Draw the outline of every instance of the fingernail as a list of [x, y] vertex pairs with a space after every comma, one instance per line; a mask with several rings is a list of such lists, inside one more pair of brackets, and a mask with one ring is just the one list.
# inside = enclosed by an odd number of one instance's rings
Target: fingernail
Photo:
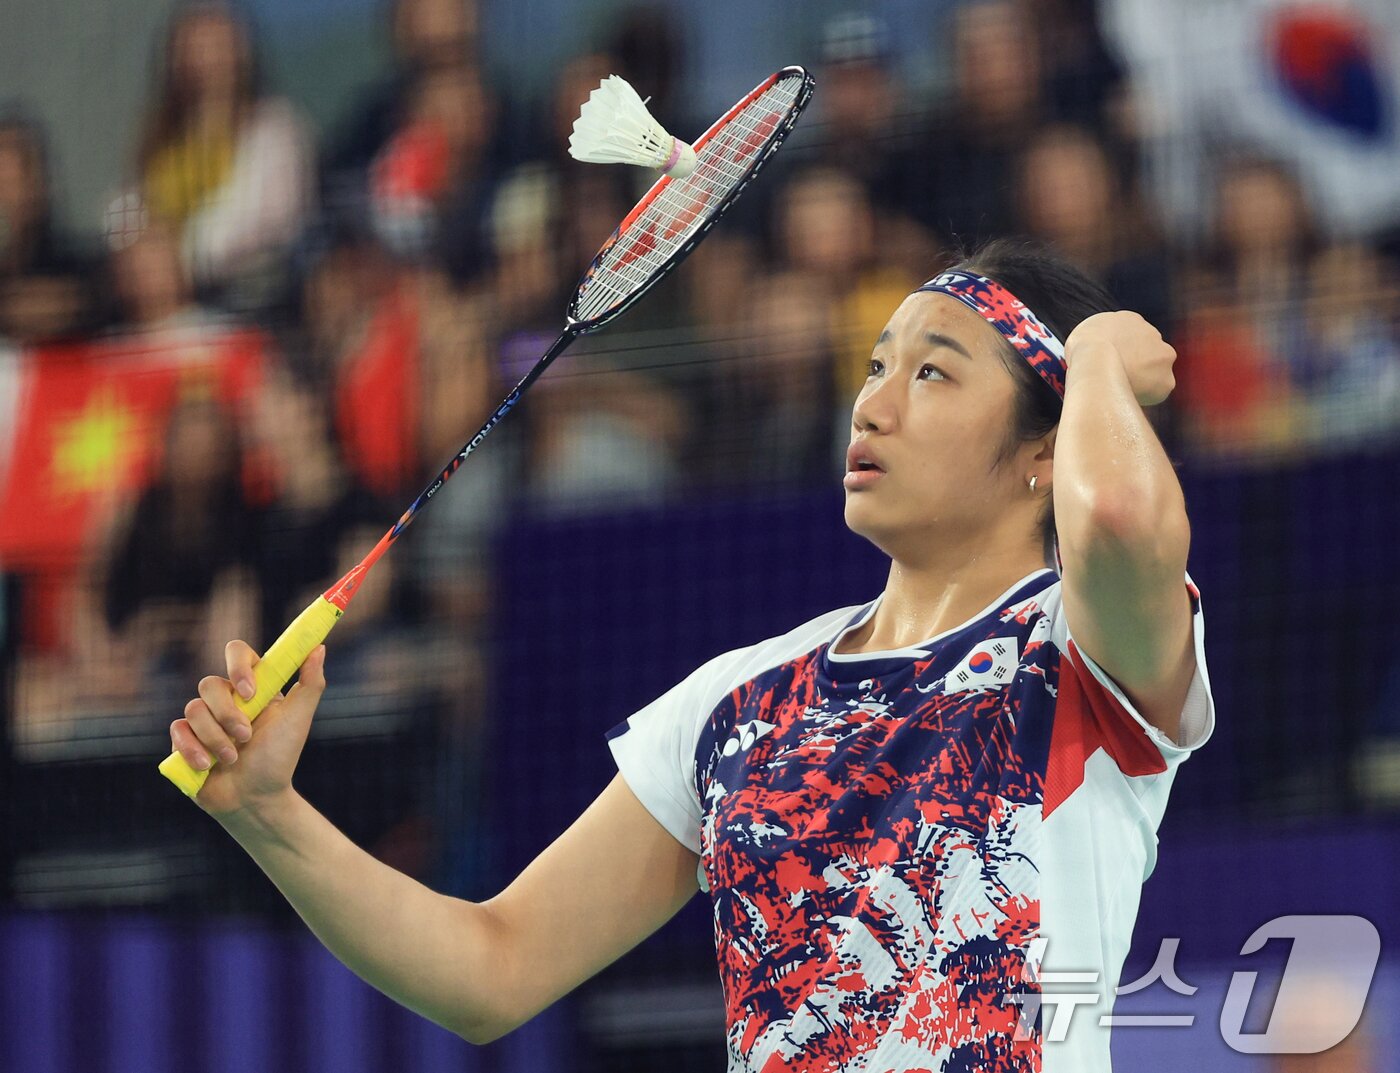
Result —
[[248, 678], [242, 678], [238, 684], [238, 692], [241, 697], [246, 700], [250, 699], [254, 696], [255, 690], [255, 686], [252, 680]]
[[239, 724], [233, 728], [232, 733], [235, 739], [241, 743], [245, 743], [251, 739], [251, 728], [245, 725]]
[[211, 765], [209, 757], [203, 754], [197, 754], [194, 760], [194, 767], [199, 771], [207, 770]]
[[230, 747], [219, 751], [220, 761], [229, 765], [235, 763], [237, 759], [237, 751]]

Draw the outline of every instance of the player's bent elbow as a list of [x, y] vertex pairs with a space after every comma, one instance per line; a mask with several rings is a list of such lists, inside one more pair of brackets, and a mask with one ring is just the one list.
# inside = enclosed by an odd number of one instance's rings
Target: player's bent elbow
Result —
[[462, 903], [469, 907], [479, 944], [469, 1006], [446, 1027], [471, 1044], [482, 1045], [496, 1041], [530, 1020], [538, 1011], [520, 985], [519, 947], [512, 940], [511, 933], [490, 903]]
[[455, 1034], [474, 1046], [484, 1046], [497, 1040], [512, 1031], [514, 1026], [493, 1025], [483, 1022], [475, 1022], [464, 1027], [458, 1027], [454, 1029]]
[[492, 984], [499, 987], [499, 992], [488, 1002], [475, 1009], [454, 1028], [455, 1032], [470, 1044], [481, 1046], [492, 1043], [513, 1032], [531, 1020], [539, 1011], [533, 1008], [527, 1009], [518, 1007], [510, 1001], [502, 980], [495, 980]]
[[482, 1046], [492, 1043], [508, 1035], [532, 1020], [535, 1013], [531, 1015], [517, 1018], [507, 1018], [499, 1017], [492, 1019], [483, 1018], [475, 1020], [468, 1024], [454, 1029], [455, 1033], [467, 1042], [476, 1046]]
[[1130, 493], [1115, 495], [1096, 495], [1081, 513], [1069, 515], [1062, 520], [1057, 514], [1057, 526], [1062, 547], [1070, 551], [1077, 550], [1094, 557], [1127, 556], [1136, 559], [1158, 559], [1167, 563], [1183, 559], [1190, 540], [1189, 522], [1180, 496], [1164, 496], [1157, 500]]
[[442, 1026], [472, 1045], [481, 1046], [494, 1042], [512, 1031], [525, 1021], [510, 1018], [503, 1010], [479, 1008], [454, 1018], [438, 1021]]

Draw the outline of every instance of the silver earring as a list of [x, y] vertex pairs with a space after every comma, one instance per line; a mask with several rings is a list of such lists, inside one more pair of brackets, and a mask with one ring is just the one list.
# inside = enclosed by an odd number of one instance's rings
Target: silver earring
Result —
[[1032, 494], [1034, 494], [1036, 489], [1037, 480], [1037, 476], [1032, 475], [1029, 480], [1029, 488]]

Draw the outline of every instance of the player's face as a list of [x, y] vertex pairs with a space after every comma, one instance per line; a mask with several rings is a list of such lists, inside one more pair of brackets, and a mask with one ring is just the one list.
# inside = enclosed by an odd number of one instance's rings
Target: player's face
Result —
[[1012, 419], [1015, 384], [999, 353], [1000, 337], [980, 316], [949, 296], [918, 292], [908, 297], [895, 312], [873, 349], [868, 377], [855, 402], [845, 479], [847, 525], [898, 560], [917, 556], [928, 541], [974, 541], [1004, 515], [1008, 503], [1026, 499], [1024, 481], [1016, 474], [1016, 463], [996, 464]]

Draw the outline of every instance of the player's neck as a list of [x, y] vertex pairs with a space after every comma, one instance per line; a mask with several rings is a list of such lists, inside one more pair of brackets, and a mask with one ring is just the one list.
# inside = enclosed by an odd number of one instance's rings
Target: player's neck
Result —
[[986, 551], [946, 563], [933, 561], [912, 565], [893, 559], [880, 607], [863, 627], [845, 639], [841, 652], [894, 650], [914, 646], [966, 623], [1020, 579], [1046, 566], [1038, 548], [1017, 547], [999, 551]]

